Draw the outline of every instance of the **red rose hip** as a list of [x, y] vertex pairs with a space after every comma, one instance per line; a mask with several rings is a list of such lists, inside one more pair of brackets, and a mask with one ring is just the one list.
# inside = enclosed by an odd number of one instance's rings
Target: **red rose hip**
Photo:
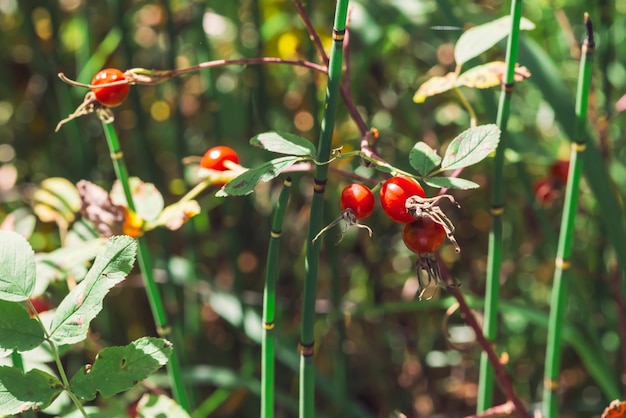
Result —
[[[95, 87], [91, 89], [98, 101], [103, 105], [109, 107], [115, 107], [121, 105], [125, 100], [128, 95], [131, 86], [127, 83], [116, 85], [99, 87]], [[107, 84], [119, 81], [126, 80], [126, 78], [123, 72], [117, 69], [112, 68], [108, 68], [100, 71], [94, 76], [91, 82], [92, 85], [98, 85]]]
[[405, 176], [398, 175], [385, 181], [380, 192], [380, 198], [382, 207], [387, 216], [395, 222], [402, 223], [408, 223], [416, 220], [407, 209], [406, 204], [407, 199], [412, 196], [426, 197], [424, 191], [416, 179]]
[[343, 210], [351, 209], [357, 219], [364, 219], [371, 215], [374, 210], [375, 204], [375, 199], [373, 194], [369, 188], [361, 184], [350, 184], [343, 189], [340, 199], [340, 205]]

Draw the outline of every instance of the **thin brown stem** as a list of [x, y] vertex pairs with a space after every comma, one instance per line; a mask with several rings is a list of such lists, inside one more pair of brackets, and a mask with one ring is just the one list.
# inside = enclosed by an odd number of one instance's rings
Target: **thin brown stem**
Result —
[[[512, 382], [505, 368], [491, 344], [485, 336], [477, 320], [458, 287], [448, 286], [447, 290], [458, 302], [462, 317], [465, 321], [473, 330], [476, 336], [476, 340], [488, 357], [489, 361], [494, 369], [496, 378], [500, 385], [508, 401], [512, 402], [515, 407], [515, 411], [520, 418], [531, 418], [526, 407], [515, 393]], [[453, 281], [450, 273], [439, 257], [438, 261], [444, 282], [449, 283]]]
[[310, 39], [314, 44], [319, 57], [322, 62], [328, 67], [329, 62], [329, 58], [325, 52], [321, 39], [318, 34], [313, 25], [303, 4], [300, 0], [295, 0], [293, 1], [298, 13], [304, 24], [309, 34]]
[[256, 58], [233, 59], [229, 60], [217, 60], [205, 62], [197, 65], [171, 71], [172, 76], [176, 76], [196, 71], [202, 69], [228, 65], [240, 65], [263, 64], [280, 64], [305, 67], [320, 72], [327, 73], [327, 66], [317, 64], [303, 60], [287, 60], [275, 57], [258, 57]]
[[[515, 405], [515, 409], [518, 416], [524, 418], [531, 418], [525, 406], [516, 394], [509, 376], [491, 344], [484, 335], [475, 317], [464, 298], [458, 287], [448, 286], [447, 290], [458, 302], [462, 317], [465, 321], [473, 330], [476, 336], [477, 341], [481, 347], [487, 354], [488, 358], [494, 369], [496, 377], [507, 399]], [[450, 280], [448, 276], [445, 281]]]
[[[293, 0], [295, 6], [299, 15], [308, 31], [310, 38], [314, 44], [321, 60], [328, 66], [329, 60], [328, 56], [326, 53], [320, 38], [311, 21], [302, 3], [300, 0]], [[340, 93], [351, 117], [357, 125], [360, 132], [363, 136], [368, 130], [367, 125], [360, 114], [349, 91], [346, 87], [345, 82], [342, 82], [339, 88], [340, 89]]]
[[[379, 182], [379, 180], [371, 178], [361, 176], [351, 171], [342, 170], [331, 165], [328, 170], [343, 177], [362, 183], [369, 184], [373, 186], [377, 185]], [[283, 173], [306, 172], [311, 172], [315, 170], [315, 164], [311, 162], [302, 162], [293, 165], [284, 170]]]
[[304, 67], [318, 72], [327, 73], [327, 68], [326, 66], [302, 60], [287, 60], [275, 57], [258, 57], [254, 58], [247, 58], [226, 60], [224, 59], [205, 62], [188, 67], [170, 70], [147, 70], [139, 68], [127, 70], [124, 74], [127, 79], [95, 85], [78, 82], [70, 79], [62, 73], [58, 74], [59, 78], [68, 84], [89, 89], [108, 87], [126, 84], [157, 84], [168, 80], [176, 76], [191, 73], [203, 69], [229, 65], [279, 64]]

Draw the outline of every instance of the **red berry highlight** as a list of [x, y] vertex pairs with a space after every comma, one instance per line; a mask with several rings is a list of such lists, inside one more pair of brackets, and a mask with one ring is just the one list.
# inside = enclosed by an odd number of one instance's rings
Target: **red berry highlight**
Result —
[[[94, 93], [97, 100], [103, 105], [109, 107], [115, 107], [121, 105], [125, 100], [128, 95], [130, 88], [129, 83], [110, 86], [96, 87], [92, 88], [92, 92]], [[127, 79], [125, 76], [120, 70], [113, 68], [108, 68], [100, 71], [94, 76], [91, 82], [92, 85], [97, 85], [106, 84]]]

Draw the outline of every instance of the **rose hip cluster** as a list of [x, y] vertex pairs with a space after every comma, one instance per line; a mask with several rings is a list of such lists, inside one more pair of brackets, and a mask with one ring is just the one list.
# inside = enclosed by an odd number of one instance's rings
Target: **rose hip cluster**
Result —
[[[454, 198], [449, 195], [442, 195], [432, 198], [426, 198], [423, 188], [415, 178], [398, 175], [385, 180], [380, 190], [380, 200], [384, 212], [392, 221], [403, 224], [402, 239], [407, 248], [418, 255], [416, 267], [419, 284], [419, 299], [433, 280], [439, 286], [446, 285], [441, 276], [439, 267], [434, 254], [441, 246], [447, 237], [453, 244], [457, 252], [461, 250], [453, 236], [454, 228], [452, 223], [437, 204], [440, 200], [445, 198], [456, 204]], [[322, 234], [342, 221], [346, 222], [341, 238], [349, 227], [354, 226], [366, 229], [371, 237], [373, 231], [367, 226], [358, 222], [368, 217], [374, 212], [376, 201], [372, 190], [363, 184], [354, 183], [348, 185], [342, 190], [340, 198], [341, 215], [319, 232], [312, 241], [313, 244]], [[219, 181], [220, 173], [225, 173], [239, 165], [239, 156], [232, 148], [225, 146], [217, 146], [208, 150], [201, 159], [200, 168], [214, 172], [212, 184], [222, 185], [226, 182]]]
[[[436, 203], [444, 197], [456, 204], [455, 200], [449, 195], [441, 195], [434, 198], [426, 198], [423, 189], [415, 178], [399, 175], [390, 178], [383, 183], [380, 192], [380, 200], [384, 212], [392, 221], [403, 224], [402, 238], [407, 248], [418, 255], [416, 268], [419, 285], [418, 295], [421, 299], [427, 287], [433, 281], [439, 286], [446, 285], [442, 279], [439, 267], [434, 254], [441, 246], [447, 237], [454, 245], [457, 252], [460, 250], [453, 235], [454, 227], [452, 223]], [[351, 184], [343, 189], [340, 200], [340, 205], [343, 210], [342, 215], [321, 231], [319, 235], [342, 219], [348, 222], [348, 226], [353, 225], [367, 228], [371, 234], [371, 230], [363, 225], [358, 224], [358, 220], [366, 218], [373, 213], [375, 205], [375, 199], [371, 189], [361, 184]]]

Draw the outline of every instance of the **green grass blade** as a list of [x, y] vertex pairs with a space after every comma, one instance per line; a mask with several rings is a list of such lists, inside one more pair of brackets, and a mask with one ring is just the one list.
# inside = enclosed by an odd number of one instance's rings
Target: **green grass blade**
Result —
[[[558, 394], [562, 339], [562, 329], [564, 321], [568, 294], [567, 289], [570, 280], [570, 261], [574, 239], [574, 223], [578, 208], [578, 200], [582, 158], [580, 157], [585, 149], [585, 138], [581, 135], [576, 137], [572, 145], [569, 173], [566, 189], [564, 210], [562, 216], [551, 302], [551, 307], [546, 354], [546, 361], [544, 373], [544, 415], [548, 418], [557, 418], [559, 413]], [[582, 48], [576, 105], [576, 132], [583, 132], [586, 125], [588, 97], [590, 91], [594, 45], [592, 25], [587, 14], [585, 14], [585, 23], [588, 32]]]
[[[313, 418], [315, 414], [314, 396], [315, 392], [315, 374], [313, 360], [315, 308], [317, 288], [320, 241], [312, 241], [321, 228], [322, 221], [325, 185], [327, 180], [328, 164], [321, 164], [316, 167], [314, 178], [314, 190], [310, 214], [305, 262], [305, 279], [302, 312], [300, 346], [301, 359], [300, 364], [300, 394], [299, 401], [301, 418]], [[349, 0], [339, 0], [336, 5], [333, 33], [333, 43], [331, 48], [326, 96], [317, 155], [319, 163], [329, 161], [335, 121], [335, 113], [337, 105], [341, 80], [343, 53], [342, 47], [346, 24]]]
[[[148, 249], [143, 239], [138, 239], [138, 251], [137, 258], [144, 282], [147, 295], [159, 336], [165, 339], [171, 331], [161, 296], [154, 277]], [[129, 183], [128, 173], [115, 128], [112, 123], [102, 123], [117, 179], [121, 182], [129, 210], [136, 211]], [[190, 406], [183, 383], [177, 351], [175, 348], [166, 367], [171, 381], [174, 398], [185, 410], [190, 411]]]
[[278, 276], [279, 244], [283, 221], [292, 183], [290, 178], [286, 178], [277, 203], [274, 215], [267, 257], [265, 285], [263, 300], [263, 321], [261, 377], [261, 418], [270, 418], [274, 416], [274, 389], [275, 343], [273, 332], [275, 324], [275, 289]]
[[[493, 343], [497, 338], [498, 303], [500, 288], [500, 275], [502, 259], [502, 218], [504, 203], [504, 184], [503, 180], [504, 162], [504, 156], [507, 145], [507, 124], [509, 116], [511, 97], [514, 84], [514, 72], [517, 61], [522, 5], [522, 0], [512, 0], [511, 7], [511, 29], [507, 44], [506, 59], [506, 73], [501, 92], [496, 122], [501, 131], [500, 141], [496, 150], [492, 179], [492, 197], [491, 204], [492, 226], [489, 237], [488, 265], [487, 269], [485, 303], [483, 330], [485, 337]], [[494, 371], [485, 352], [481, 356], [477, 408], [477, 412], [482, 412], [492, 406], [493, 399]]]

